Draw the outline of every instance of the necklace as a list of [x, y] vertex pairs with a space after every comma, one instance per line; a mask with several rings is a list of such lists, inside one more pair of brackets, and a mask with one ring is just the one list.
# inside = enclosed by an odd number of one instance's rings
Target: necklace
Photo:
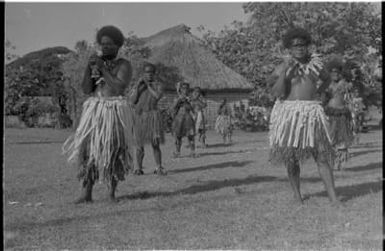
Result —
[[308, 75], [312, 72], [313, 73], [317, 76], [319, 76], [320, 72], [323, 67], [322, 58], [321, 60], [320, 54], [315, 54], [315, 53], [310, 56], [310, 61], [306, 63], [302, 63], [297, 60], [293, 58], [292, 58], [294, 61], [294, 65], [296, 65], [298, 66], [297, 73], [299, 75]]

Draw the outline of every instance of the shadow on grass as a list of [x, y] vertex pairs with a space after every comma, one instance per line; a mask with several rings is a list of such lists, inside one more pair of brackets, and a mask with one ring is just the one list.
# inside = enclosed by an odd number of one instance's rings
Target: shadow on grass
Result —
[[[243, 179], [228, 179], [216, 181], [216, 180], [204, 182], [204, 184], [193, 185], [189, 187], [174, 191], [157, 192], [141, 192], [117, 197], [118, 201], [141, 199], [147, 199], [155, 197], [166, 197], [180, 195], [191, 195], [199, 193], [211, 191], [227, 187], [233, 187], [261, 182], [269, 182], [279, 180], [273, 176], [256, 176], [249, 176]], [[127, 210], [122, 210], [120, 211], [108, 212], [95, 215], [91, 215], [72, 217], [68, 217], [50, 220], [43, 222], [23, 222], [11, 224], [3, 228], [11, 231], [18, 230], [22, 231], [32, 229], [41, 229], [42, 227], [61, 226], [69, 224], [76, 221], [80, 222], [106, 217], [113, 215], [115, 216], [131, 214], [133, 211]], [[149, 210], [160, 210], [156, 207], [146, 209], [134, 210], [134, 211], [141, 212]]]
[[216, 180], [204, 182], [204, 184], [193, 185], [189, 187], [179, 190], [168, 192], [141, 192], [133, 194], [120, 196], [118, 199], [121, 200], [146, 199], [156, 197], [166, 197], [178, 195], [187, 195], [185, 194], [191, 195], [199, 193], [212, 191], [227, 187], [230, 187], [243, 185], [247, 185], [260, 182], [266, 182], [275, 181], [279, 178], [272, 176], [249, 176], [243, 179], [234, 179]]
[[362, 166], [356, 166], [351, 168], [347, 168], [343, 170], [356, 172], [361, 171], [366, 171], [376, 169], [382, 168], [382, 166], [383, 162], [380, 162], [376, 163], [372, 163]]
[[221, 143], [217, 143], [215, 144], [209, 144], [205, 147], [207, 148], [210, 149], [208, 148], [213, 148], [226, 147], [230, 146], [229, 144]]
[[369, 150], [356, 152], [350, 153], [350, 157], [353, 158], [351, 157], [356, 157], [362, 155], [364, 155], [368, 153], [381, 152], [382, 152], [382, 149], [377, 149], [373, 150]]
[[7, 142], [5, 143], [12, 144], [62, 144], [66, 141], [64, 140], [62, 141], [31, 141], [27, 142], [29, 141], [17, 142]]
[[354, 146], [349, 147], [349, 149], [354, 149], [371, 148], [381, 148], [382, 150], [382, 143], [380, 142], [369, 142], [365, 143], [361, 143], [352, 145]]
[[[342, 197], [341, 201], [344, 202], [350, 200], [355, 197], [358, 197], [366, 195], [370, 193], [374, 193], [379, 191], [382, 190], [382, 181], [377, 181], [375, 182], [371, 182], [360, 184], [353, 185], [349, 186], [339, 187], [336, 188], [336, 192], [339, 197]], [[326, 197], [327, 195], [326, 191], [322, 191], [324, 192], [320, 192], [307, 195], [310, 197], [316, 196], [317, 197], [325, 196]]]
[[169, 173], [177, 173], [190, 172], [207, 170], [214, 169], [222, 168], [235, 167], [243, 167], [251, 163], [253, 163], [253, 161], [230, 161], [232, 162], [227, 162], [212, 164], [204, 166], [200, 166], [196, 167], [181, 169], [174, 170], [170, 170]]
[[207, 152], [199, 153], [200, 158], [201, 157], [206, 156], [213, 156], [224, 155], [238, 153], [243, 153], [247, 151], [245, 150], [241, 150], [237, 151], [233, 151], [219, 152]]

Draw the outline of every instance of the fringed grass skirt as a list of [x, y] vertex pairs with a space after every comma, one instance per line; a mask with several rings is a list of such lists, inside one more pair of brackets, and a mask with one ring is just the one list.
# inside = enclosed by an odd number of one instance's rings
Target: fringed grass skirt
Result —
[[272, 111], [270, 119], [269, 138], [271, 150], [270, 153], [270, 160], [272, 164], [287, 163], [297, 161], [302, 161], [313, 156], [317, 158], [321, 153], [332, 167], [334, 160], [334, 152], [331, 143], [330, 135], [328, 133], [328, 121], [320, 102], [314, 101], [276, 101]]
[[215, 128], [216, 132], [222, 135], [227, 135], [232, 133], [232, 128], [231, 117], [228, 115], [219, 115], [216, 120], [215, 124]]
[[124, 175], [128, 173], [132, 166], [132, 156], [130, 152], [134, 143], [133, 126], [133, 109], [125, 97], [109, 97], [105, 98], [91, 97], [84, 102], [81, 118], [75, 134], [68, 138], [63, 146], [63, 153], [69, 155], [68, 160], [70, 163], [74, 163], [80, 166], [79, 179], [85, 179], [90, 178], [96, 181], [99, 177], [99, 173], [102, 173], [104, 181], [110, 181], [113, 177], [117, 180], [124, 180]]
[[196, 120], [195, 125], [195, 131], [198, 132], [204, 133], [205, 131], [205, 120], [204, 115], [202, 111], [198, 111], [196, 115], [195, 122]]
[[348, 108], [337, 109], [337, 108], [326, 107], [325, 112], [329, 119], [329, 134], [331, 138], [333, 146], [337, 147], [341, 147], [348, 148], [353, 142], [354, 137], [353, 132], [353, 125], [351, 113]]
[[143, 146], [146, 144], [150, 144], [153, 142], [157, 141], [162, 144], [165, 142], [165, 139], [161, 115], [159, 111], [155, 110], [156, 111], [147, 111], [140, 114], [135, 113], [135, 130], [134, 128], [135, 135], [135, 139], [137, 146]]
[[195, 122], [193, 118], [189, 113], [185, 112], [186, 113], [179, 113], [175, 116], [172, 127], [173, 127], [173, 132], [174, 136], [178, 137], [193, 136], [195, 135]]

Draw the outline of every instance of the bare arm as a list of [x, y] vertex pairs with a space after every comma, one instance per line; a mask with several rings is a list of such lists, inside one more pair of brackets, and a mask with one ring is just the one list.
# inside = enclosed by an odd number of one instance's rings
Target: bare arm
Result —
[[198, 99], [199, 104], [201, 108], [202, 109], [207, 107], [207, 101], [203, 98], [202, 97]]
[[[273, 79], [277, 79], [276, 80], [272, 88], [272, 95], [278, 98], [280, 97], [284, 97], [288, 95], [288, 91], [290, 87], [291, 79], [293, 78], [293, 74], [295, 70], [295, 69], [291, 68], [288, 70], [289, 67], [285, 64], [281, 64], [274, 72], [271, 78], [270, 83]], [[289, 72], [289, 74], [286, 73]]]
[[153, 85], [147, 84], [147, 87], [150, 93], [155, 97], [157, 101], [160, 100], [163, 95], [163, 87], [162, 83], [158, 83], [160, 82], [156, 83], [155, 82], [155, 87], [151, 86]]
[[94, 82], [91, 77], [91, 70], [88, 64], [87, 66], [84, 73], [83, 80], [81, 85], [82, 89], [85, 94], [90, 94], [95, 90], [95, 86]]
[[103, 65], [100, 69], [104, 78], [106, 83], [109, 87], [117, 92], [123, 91], [129, 84], [132, 74], [132, 70], [131, 65], [127, 60], [121, 59], [120, 62], [119, 69], [116, 74], [115, 76], [108, 71], [107, 68]]
[[139, 100], [140, 92], [143, 88], [144, 87], [144, 83], [141, 83], [144, 81], [141, 79], [139, 79], [137, 83], [132, 87], [132, 90], [130, 95], [130, 99], [132, 104], [136, 104]]
[[331, 79], [329, 73], [324, 69], [322, 69], [320, 73], [319, 77], [322, 82], [322, 84], [318, 87], [317, 92], [321, 94], [321, 93], [325, 92], [329, 88], [331, 81]]

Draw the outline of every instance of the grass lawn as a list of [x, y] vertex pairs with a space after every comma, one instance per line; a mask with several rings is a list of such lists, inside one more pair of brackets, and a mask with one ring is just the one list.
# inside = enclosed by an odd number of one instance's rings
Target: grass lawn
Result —
[[186, 158], [189, 149], [182, 147], [182, 159], [171, 159], [174, 140], [168, 135], [166, 144], [162, 147], [164, 164], [170, 173], [163, 177], [153, 175], [152, 149], [146, 148], [144, 176], [128, 176], [118, 187], [117, 195], [120, 200], [118, 204], [110, 204], [107, 199], [107, 187], [99, 182], [93, 192], [94, 203], [78, 205], [72, 203], [79, 194], [79, 184], [76, 178], [77, 169], [66, 164], [65, 158], [61, 154], [61, 145], [71, 131], [46, 129], [5, 129], [3, 179], [4, 248], [17, 250], [34, 249], [50, 250], [65, 249], [75, 250], [86, 249], [245, 249], [259, 250], [263, 249], [284, 250], [303, 249], [323, 250], [382, 250], [383, 231], [382, 198], [382, 131], [372, 131], [362, 135], [360, 144], [351, 149], [351, 159], [346, 165], [346, 171], [334, 173], [337, 192], [345, 207], [336, 209], [330, 205], [314, 161], [309, 160], [301, 170], [301, 190], [306, 199], [304, 205], [298, 205], [292, 202], [292, 192], [287, 181], [285, 168], [269, 166], [267, 133], [255, 133], [235, 132], [233, 146], [221, 145], [221, 138], [213, 132], [208, 133], [208, 149], [197, 148], [198, 158]]

